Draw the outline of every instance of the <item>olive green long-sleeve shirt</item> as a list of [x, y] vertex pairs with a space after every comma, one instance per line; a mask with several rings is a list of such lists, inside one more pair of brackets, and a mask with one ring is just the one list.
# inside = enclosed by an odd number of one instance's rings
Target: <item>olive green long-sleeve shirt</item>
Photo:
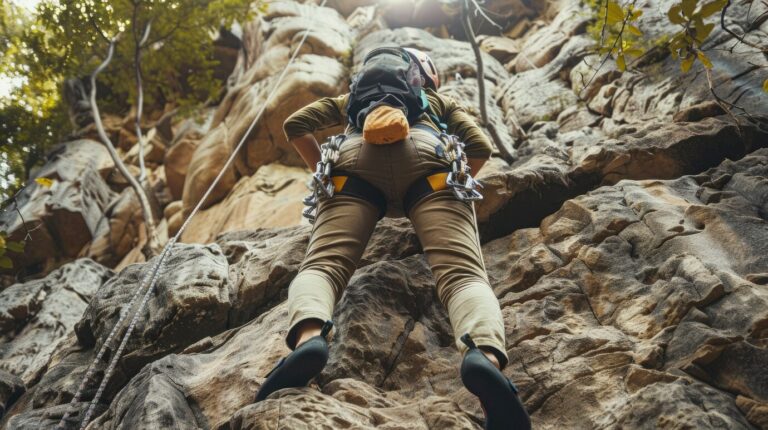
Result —
[[[471, 116], [452, 98], [441, 95], [430, 89], [426, 89], [426, 94], [432, 112], [439, 120], [447, 125], [449, 133], [457, 135], [466, 145], [465, 152], [469, 158], [479, 158], [486, 159], [490, 158], [492, 151], [492, 145], [490, 141]], [[327, 97], [316, 101], [299, 110], [285, 120], [283, 127], [288, 140], [328, 128], [347, 124], [346, 106], [349, 98], [349, 94], [336, 97]], [[439, 132], [437, 126], [424, 113], [417, 123], [426, 125]]]

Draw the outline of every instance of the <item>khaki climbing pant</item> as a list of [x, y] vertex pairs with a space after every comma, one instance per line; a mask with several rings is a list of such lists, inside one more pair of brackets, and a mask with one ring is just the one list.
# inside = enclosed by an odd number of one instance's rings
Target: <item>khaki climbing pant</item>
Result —
[[[468, 332], [478, 346], [491, 347], [503, 367], [507, 362], [503, 319], [498, 301], [491, 288], [485, 271], [470, 204], [457, 200], [449, 189], [432, 193], [415, 204], [408, 215], [413, 225], [435, 279], [438, 298], [447, 309], [458, 349], [464, 353], [468, 348], [458, 339]], [[295, 325], [306, 319], [331, 320], [334, 307], [355, 270], [378, 220], [380, 210], [372, 204], [356, 197], [338, 194], [331, 198], [321, 201], [305, 258], [289, 289], [288, 299], [290, 326], [286, 341], [292, 350], [296, 343]], [[436, 146], [443, 146], [436, 135], [414, 127], [406, 139], [387, 145], [365, 144], [360, 134], [351, 134], [341, 146], [339, 157], [334, 169], [356, 175], [382, 191], [387, 199], [387, 217], [403, 216], [402, 199], [408, 188], [414, 181], [440, 169], [448, 168], [448, 162], [436, 155]]]

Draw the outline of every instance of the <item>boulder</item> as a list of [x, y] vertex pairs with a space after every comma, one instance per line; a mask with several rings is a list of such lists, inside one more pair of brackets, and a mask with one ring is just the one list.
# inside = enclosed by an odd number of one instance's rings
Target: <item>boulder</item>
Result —
[[[250, 175], [262, 165], [278, 161], [284, 164], [300, 166], [304, 163], [286, 141], [282, 128], [283, 121], [296, 110], [321, 97], [338, 95], [344, 92], [347, 82], [347, 70], [341, 60], [350, 56], [353, 37], [345, 20], [333, 9], [288, 2], [271, 3], [267, 13], [256, 21], [245, 26], [244, 46], [248, 57], [247, 69], [221, 103], [214, 117], [211, 131], [205, 135], [192, 156], [184, 185], [183, 198], [186, 214], [195, 206], [224, 164], [229, 155], [243, 138], [247, 141], [234, 166], [227, 171], [225, 177], [205, 203], [204, 208], [222, 199], [234, 185], [240, 175]], [[304, 35], [303, 31], [312, 21], [324, 23], [314, 27], [296, 60], [288, 66], [289, 57]], [[278, 74], [285, 68], [286, 78], [277, 86]], [[262, 115], [251, 131], [250, 126], [263, 107]]]
[[17, 210], [4, 211], [0, 215], [0, 230], [8, 232], [9, 240], [16, 241], [26, 240], [27, 245], [23, 254], [9, 254], [14, 261], [15, 273], [46, 273], [64, 261], [70, 260], [77, 256], [85, 245], [95, 236], [98, 224], [114, 194], [103, 179], [112, 167], [112, 161], [103, 145], [89, 140], [77, 140], [61, 144], [51, 151], [44, 166], [36, 172], [35, 177], [52, 179], [55, 183], [49, 188], [30, 181], [17, 197]]
[[103, 216], [98, 225], [93, 239], [82, 252], [81, 255], [91, 258], [103, 265], [114, 268], [139, 242], [139, 231], [144, 229], [143, 214], [140, 204], [133, 189], [129, 187], [123, 190], [118, 197], [114, 199], [106, 209]]
[[62, 345], [65, 338], [69, 335], [84, 311], [90, 299], [107, 279], [113, 276], [113, 272], [89, 259], [81, 259], [63, 266], [41, 279], [13, 285], [0, 292], [0, 334], [3, 338], [3, 342], [0, 346], [0, 370], [8, 372], [21, 378], [27, 386], [35, 383], [46, 369], [52, 356]]
[[253, 228], [257, 226], [262, 228], [295, 226], [307, 222], [300, 214], [304, 208], [302, 201], [309, 191], [306, 185], [309, 175], [305, 169], [277, 164], [270, 164], [261, 167], [254, 175], [241, 178], [224, 200], [200, 212], [193, 218], [182, 236], [183, 241], [189, 243], [208, 243], [214, 240], [217, 235], [226, 232]]
[[199, 137], [191, 136], [186, 136], [169, 148], [163, 161], [163, 167], [164, 167], [169, 190], [174, 199], [181, 199], [183, 195], [183, 191], [188, 169], [194, 153], [199, 143]]
[[14, 403], [21, 395], [25, 390], [25, 386], [22, 380], [17, 376], [5, 371], [0, 370], [0, 417], [1, 419], [8, 407]]

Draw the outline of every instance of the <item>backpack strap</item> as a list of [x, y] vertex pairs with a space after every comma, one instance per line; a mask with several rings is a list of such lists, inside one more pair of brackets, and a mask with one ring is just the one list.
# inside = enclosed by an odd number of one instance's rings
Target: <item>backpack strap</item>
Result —
[[420, 97], [421, 97], [423, 110], [429, 117], [434, 124], [443, 132], [447, 133], [448, 129], [447, 124], [441, 122], [438, 116], [434, 114], [430, 104], [427, 98], [424, 90], [422, 89]]

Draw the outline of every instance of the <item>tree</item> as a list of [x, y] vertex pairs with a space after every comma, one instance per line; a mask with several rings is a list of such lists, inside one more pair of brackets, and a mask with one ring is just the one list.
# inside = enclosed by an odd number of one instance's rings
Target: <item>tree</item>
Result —
[[[8, 197], [25, 180], [31, 166], [38, 162], [48, 147], [62, 140], [73, 128], [67, 124], [67, 112], [61, 96], [61, 87], [64, 78], [87, 76], [99, 65], [109, 46], [109, 40], [119, 33], [139, 34], [151, 21], [152, 32], [141, 53], [144, 95], [147, 111], [178, 108], [182, 111], [208, 99], [219, 91], [221, 84], [214, 76], [215, 61], [211, 36], [220, 26], [228, 26], [236, 19], [248, 19], [252, 2], [245, 0], [117, 0], [106, 2], [90, 0], [73, 0], [69, 1], [43, 0], [32, 17], [9, 2], [3, 2], [0, 18], [0, 48], [4, 57], [0, 62], [0, 74], [18, 79], [23, 83], [8, 97], [0, 100], [0, 117], [5, 127], [0, 135], [0, 173], [12, 172], [15, 176], [2, 197]], [[101, 111], [122, 115], [127, 114], [137, 98], [134, 70], [135, 48], [134, 43], [121, 43], [116, 46], [114, 59], [98, 80]]]

